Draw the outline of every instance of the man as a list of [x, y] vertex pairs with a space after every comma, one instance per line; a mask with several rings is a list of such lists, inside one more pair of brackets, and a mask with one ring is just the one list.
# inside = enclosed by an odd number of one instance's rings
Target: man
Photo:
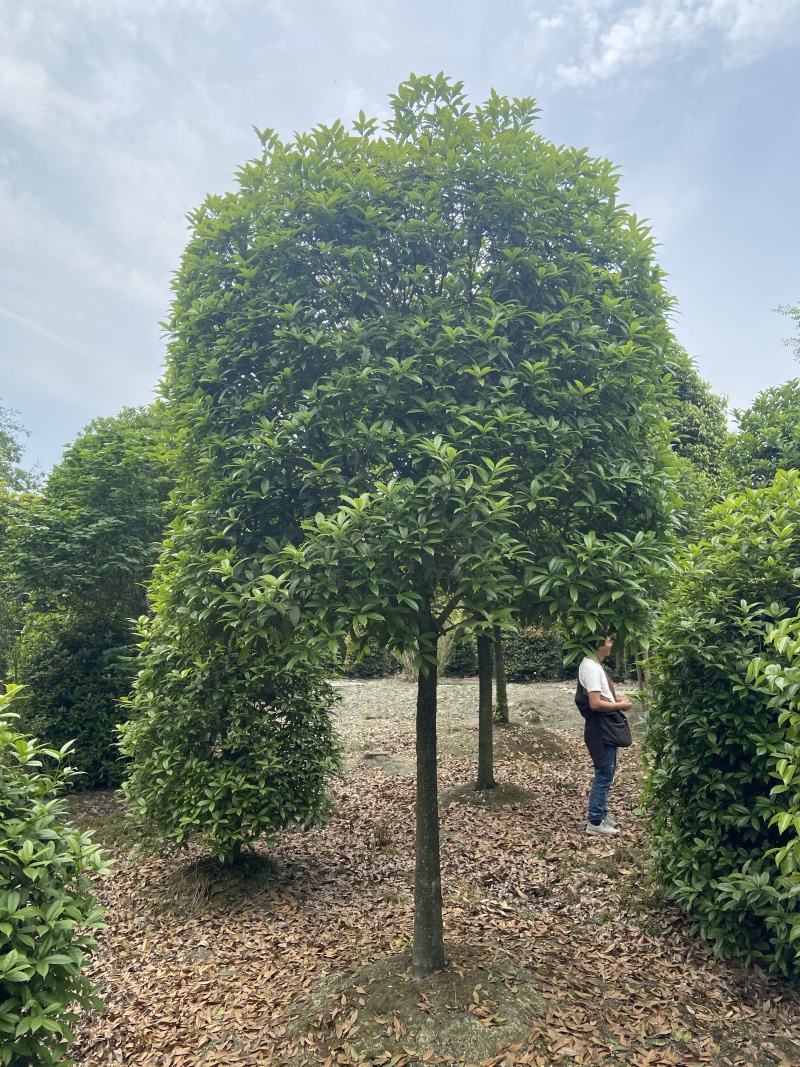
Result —
[[[594, 653], [586, 655], [580, 664], [575, 701], [585, 720], [584, 738], [595, 768], [594, 777], [589, 796], [587, 834], [614, 835], [619, 833], [615, 820], [608, 813], [608, 794], [615, 775], [618, 743], [622, 743], [608, 727], [613, 715], [618, 723], [625, 718], [617, 714], [628, 710], [633, 706], [627, 698], [619, 699], [601, 663], [612, 650], [613, 644], [612, 637], [608, 635], [596, 643]], [[602, 721], [604, 717], [609, 717], [608, 724]]]

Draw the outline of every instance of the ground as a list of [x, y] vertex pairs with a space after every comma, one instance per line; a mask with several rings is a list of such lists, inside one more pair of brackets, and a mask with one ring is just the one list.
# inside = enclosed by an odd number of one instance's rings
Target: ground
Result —
[[469, 786], [475, 774], [477, 683], [446, 680], [441, 687], [440, 730], [441, 837], [448, 969], [418, 984], [410, 980], [409, 947], [413, 923], [414, 687], [401, 679], [339, 683], [342, 700], [336, 723], [345, 748], [347, 777], [330, 789], [338, 806], [327, 828], [285, 837], [230, 876], [197, 855], [135, 861], [112, 794], [76, 797], [74, 817], [113, 845], [119, 859], [98, 890], [109, 911], [91, 973], [105, 985], [105, 1011], [80, 1019], [75, 1050], [77, 1065], [236, 1065], [473, 1064], [499, 1065], [568, 1063], [612, 1065], [711, 1064], [721, 1067], [800, 1063], [800, 993], [784, 981], [737, 962], [719, 961], [661, 896], [648, 875], [646, 829], [637, 805], [642, 770], [638, 745], [624, 752], [612, 800], [622, 832], [617, 839], [584, 835], [586, 797], [591, 776], [570, 684], [510, 686], [511, 727], [496, 729], [496, 775], [502, 790], [480, 796]]

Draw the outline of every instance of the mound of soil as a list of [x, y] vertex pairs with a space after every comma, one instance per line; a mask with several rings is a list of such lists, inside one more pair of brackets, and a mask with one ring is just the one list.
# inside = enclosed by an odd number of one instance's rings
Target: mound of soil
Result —
[[[318, 1057], [343, 1055], [364, 1064], [388, 1064], [400, 1057], [407, 1064], [451, 1063], [458, 1057], [477, 1064], [494, 1055], [498, 1046], [526, 1048], [533, 1020], [546, 1014], [547, 1006], [537, 988], [535, 979], [509, 954], [474, 946], [449, 946], [447, 969], [415, 983], [410, 976], [410, 949], [352, 972], [319, 981], [306, 996], [289, 1006], [294, 1017], [286, 1031], [289, 1039], [301, 1040]], [[291, 1062], [302, 1064], [307, 1053]]]

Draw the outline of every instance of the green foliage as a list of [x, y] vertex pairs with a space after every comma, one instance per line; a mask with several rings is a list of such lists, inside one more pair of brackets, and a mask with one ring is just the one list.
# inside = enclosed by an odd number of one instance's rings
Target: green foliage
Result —
[[164, 408], [157, 406], [147, 409], [124, 409], [117, 417], [94, 420], [67, 450], [50, 475], [40, 497], [19, 498], [5, 527], [5, 547], [0, 546], [0, 591], [7, 590], [6, 612], [12, 613], [16, 678], [27, 686], [22, 707], [28, 726], [50, 743], [60, 745], [70, 738], [78, 738], [77, 765], [85, 773], [76, 783], [85, 787], [119, 785], [122, 772], [114, 729], [121, 716], [117, 701], [129, 693], [133, 675], [134, 640], [130, 620], [148, 609], [145, 583], [149, 580], [166, 524], [165, 503], [172, 481], [164, 443]]
[[353, 649], [349, 649], [340, 673], [345, 677], [356, 679], [368, 679], [386, 677], [397, 674], [401, 668], [400, 660], [387, 649], [379, 646], [373, 641], [369, 643], [366, 649], [359, 657]]
[[210, 600], [204, 613], [191, 609], [185, 597], [189, 584], [174, 574], [158, 576], [153, 618], [140, 620], [144, 638], [141, 648], [143, 665], [129, 705], [130, 721], [121, 727], [121, 751], [132, 760], [124, 792], [152, 847], [161, 849], [194, 841], [210, 849], [222, 862], [235, 862], [243, 847], [261, 838], [271, 841], [280, 830], [306, 828], [324, 821], [328, 810], [324, 779], [339, 770], [338, 749], [328, 711], [335, 697], [324, 679], [326, 663], [308, 655], [302, 633], [294, 644], [277, 628], [246, 633], [225, 617], [225, 598], [237, 613], [242, 590], [234, 591], [235, 577], [224, 567], [229, 580], [216, 601]]
[[750, 408], [743, 411], [735, 410], [734, 414], [739, 424], [739, 430], [732, 438], [726, 454], [729, 481], [732, 487], [747, 485], [756, 488], [767, 485], [774, 477], [778, 469], [800, 469], [800, 379], [791, 379], [782, 385], [767, 389], [758, 394]]
[[759, 662], [772, 627], [783, 620], [795, 621], [800, 611], [800, 539], [796, 536], [800, 510], [800, 473], [779, 471], [772, 486], [730, 497], [711, 511], [705, 539], [687, 549], [676, 585], [664, 611], [653, 658], [656, 682], [648, 733], [651, 767], [648, 792], [657, 863], [674, 898], [719, 952], [760, 960], [786, 975], [800, 976], [795, 956], [800, 929], [800, 883], [776, 864], [773, 851], [787, 845], [780, 821], [786, 810], [786, 797], [772, 786], [783, 779], [784, 762], [797, 747], [774, 703], [748, 672], [749, 663]]
[[683, 359], [677, 363], [674, 373], [677, 404], [672, 419], [674, 438], [673, 448], [676, 454], [688, 460], [696, 472], [713, 485], [718, 481], [721, 472], [723, 452], [730, 436], [727, 426], [727, 398], [714, 393], [709, 384], [700, 377], [693, 363], [683, 351]]
[[441, 672], [443, 676], [463, 677], [477, 674], [478, 667], [477, 662], [477, 654], [474, 637], [470, 632], [457, 634], [450, 660]]
[[[634, 629], [648, 612], [642, 574], [662, 561], [668, 499], [667, 375], [676, 359], [664, 314], [669, 306], [646, 229], [619, 204], [612, 164], [548, 142], [535, 133], [532, 101], [492, 98], [470, 111], [459, 86], [440, 78], [413, 78], [398, 90], [384, 137], [362, 119], [351, 134], [338, 122], [283, 144], [271, 130], [262, 133], [263, 156], [242, 168], [236, 192], [208, 200], [193, 218], [195, 229], [177, 279], [165, 392], [185, 427], [186, 464], [180, 490], [193, 546], [226, 553], [232, 567], [274, 551], [272, 569], [307, 568], [289, 595], [331, 625], [408, 650], [424, 629], [429, 650], [457, 607], [463, 617], [507, 618], [526, 579], [535, 604], [546, 595], [547, 611], [581, 632], [604, 618]], [[280, 550], [286, 542], [307, 542], [302, 561]], [[430, 624], [431, 596], [443, 604]]]
[[796, 359], [800, 360], [800, 306], [784, 305], [777, 308], [777, 311], [793, 320], [797, 332], [795, 336], [784, 338], [784, 343], [793, 350]]
[[36, 470], [28, 471], [19, 466], [23, 451], [23, 447], [19, 440], [20, 436], [27, 436], [29, 432], [13, 418], [18, 412], [0, 406], [0, 491], [24, 492], [35, 489], [39, 481], [39, 474]]
[[21, 664], [21, 675], [25, 678], [26, 688], [19, 702], [25, 728], [59, 747], [73, 739], [77, 744], [71, 763], [82, 774], [72, 783], [79, 789], [118, 787], [125, 769], [116, 745], [116, 726], [124, 715], [119, 702], [129, 694], [135, 671], [131, 626], [123, 620], [55, 615], [34, 618], [28, 621], [28, 636]]
[[[758, 657], [750, 663], [749, 676], [771, 696], [769, 707], [777, 713], [779, 726], [785, 730], [785, 742], [774, 751], [777, 758], [775, 770], [779, 782], [772, 787], [770, 797], [780, 797], [778, 808], [771, 820], [781, 834], [788, 834], [775, 854], [776, 863], [783, 874], [790, 876], [794, 883], [800, 883], [800, 680], [798, 657], [800, 650], [800, 619], [783, 619], [769, 634], [768, 654], [772, 652], [772, 657]], [[800, 956], [800, 922], [792, 932]]]
[[22, 588], [34, 599], [37, 610], [126, 618], [136, 617], [148, 608], [144, 586], [153, 568], [166, 523], [164, 504], [172, 483], [162, 439], [164, 412], [158, 406], [147, 409], [125, 409], [116, 417], [95, 419], [65, 452], [62, 461], [52, 470], [41, 496], [9, 531], [15, 572]]
[[503, 649], [507, 680], [511, 682], [524, 682], [549, 679], [566, 679], [576, 677], [576, 663], [565, 666], [564, 661], [564, 639], [561, 633], [528, 627], [517, 633], [503, 634]]
[[[0, 699], [0, 1063], [12, 1067], [60, 1064], [73, 1037], [69, 1024], [76, 1020], [75, 1005], [85, 1009], [101, 1006], [92, 982], [80, 972], [84, 957], [97, 947], [87, 931], [100, 927], [100, 911], [92, 894], [89, 875], [107, 871], [100, 849], [91, 843], [89, 834], [82, 834], [66, 825], [64, 801], [58, 797], [74, 772], [64, 763], [68, 747], [59, 751], [48, 750], [14, 729], [8, 706], [19, 690], [12, 686]], [[54, 761], [53, 771], [42, 770], [44, 761]]]

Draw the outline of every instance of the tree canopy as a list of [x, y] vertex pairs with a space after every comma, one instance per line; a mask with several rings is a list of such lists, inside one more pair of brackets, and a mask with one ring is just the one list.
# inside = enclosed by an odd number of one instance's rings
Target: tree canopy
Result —
[[735, 410], [734, 414], [739, 424], [737, 433], [732, 436], [725, 457], [731, 489], [738, 486], [763, 487], [772, 481], [778, 469], [800, 469], [800, 379], [791, 379], [784, 384], [764, 390], [757, 395], [751, 407], [745, 410]]

